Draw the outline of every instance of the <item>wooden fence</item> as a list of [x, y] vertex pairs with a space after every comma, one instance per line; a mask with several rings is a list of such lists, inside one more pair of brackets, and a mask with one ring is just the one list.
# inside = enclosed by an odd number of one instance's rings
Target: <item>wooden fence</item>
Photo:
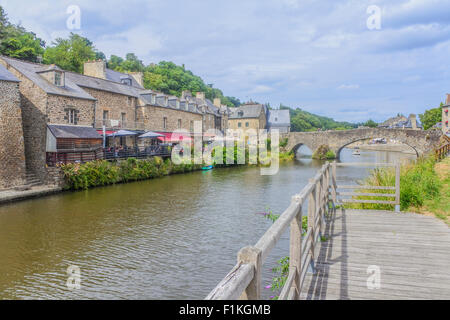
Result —
[[[315, 253], [315, 248], [324, 232], [327, 215], [336, 208], [338, 192], [337, 193], [336, 170], [337, 166], [360, 165], [369, 165], [367, 164], [339, 164], [335, 162], [331, 164], [327, 162], [309, 182], [300, 193], [293, 196], [290, 205], [280, 216], [254, 246], [245, 247], [239, 251], [237, 264], [226, 276], [209, 294], [205, 299], [210, 300], [234, 300], [238, 299], [249, 300], [261, 300], [261, 279], [263, 263], [277, 243], [286, 229], [290, 226], [290, 242], [289, 273], [284, 286], [279, 296], [279, 300], [294, 300], [299, 299], [303, 283], [308, 270], [314, 271]], [[395, 204], [399, 204], [399, 167], [397, 164], [396, 187], [385, 187], [396, 191], [395, 196]], [[307, 212], [308, 220], [308, 230], [302, 230], [302, 212]], [[368, 188], [363, 186], [351, 186], [351, 188]], [[370, 203], [378, 203], [377, 200], [366, 200]], [[388, 166], [385, 164], [374, 164], [378, 166]], [[347, 186], [339, 186], [343, 189]], [[356, 193], [360, 196], [365, 194]]]
[[436, 160], [439, 161], [443, 159], [449, 154], [450, 150], [450, 142], [448, 143], [443, 145], [437, 149], [435, 151]]
[[[339, 205], [347, 203], [361, 203], [384, 204], [394, 205], [397, 212], [400, 211], [400, 163], [393, 164], [387, 163], [339, 163], [333, 162], [332, 166], [333, 176], [336, 180], [336, 167], [347, 167], [351, 166], [353, 167], [357, 166], [364, 167], [395, 167], [395, 186], [374, 186], [352, 185], [337, 185], [336, 189], [338, 190], [335, 196], [333, 194], [333, 200], [336, 205]], [[382, 190], [387, 193], [379, 193], [375, 192], [371, 193], [354, 192], [343, 192], [342, 189], [347, 190], [371, 190], [378, 191]], [[361, 199], [361, 197], [378, 197], [385, 200], [368, 199], [368, 200]], [[352, 198], [337, 198], [343, 196], [349, 196]], [[389, 191], [394, 191], [394, 193], [389, 193]], [[358, 200], [354, 198], [358, 196]], [[388, 199], [393, 198], [395, 199]]]

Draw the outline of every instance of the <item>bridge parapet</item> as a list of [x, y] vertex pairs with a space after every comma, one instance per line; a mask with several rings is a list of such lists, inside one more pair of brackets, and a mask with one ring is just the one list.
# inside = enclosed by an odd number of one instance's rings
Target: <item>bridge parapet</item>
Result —
[[438, 130], [431, 130], [425, 131], [421, 130], [401, 129], [367, 128], [362, 129], [346, 130], [335, 130], [311, 132], [291, 132], [288, 136], [288, 142], [286, 149], [296, 151], [302, 145], [306, 145], [313, 153], [320, 145], [328, 145], [335, 153], [338, 158], [342, 149], [348, 145], [361, 140], [380, 138], [384, 138], [397, 141], [409, 146], [414, 149], [417, 155], [420, 156], [433, 151], [439, 142], [442, 132]]

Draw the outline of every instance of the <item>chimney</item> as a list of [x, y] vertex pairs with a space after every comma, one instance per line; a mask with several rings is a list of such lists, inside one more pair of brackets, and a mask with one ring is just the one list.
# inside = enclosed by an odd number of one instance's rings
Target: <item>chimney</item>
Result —
[[196, 98], [204, 101], [205, 99], [205, 93], [203, 92], [197, 92], [196, 94]]
[[221, 99], [219, 98], [215, 98], [213, 103], [214, 105], [215, 106], [219, 108], [221, 107]]
[[411, 114], [410, 113], [409, 118], [411, 122], [411, 125], [412, 129], [416, 130], [417, 128], [417, 121], [416, 116], [415, 114]]
[[450, 103], [450, 94], [446, 94], [447, 97], [445, 105], [449, 105]]
[[183, 92], [182, 90], [182, 94], [181, 98], [184, 99], [185, 99], [192, 96], [190, 91], [188, 90], [184, 90]]
[[129, 74], [131, 75], [140, 86], [144, 87], [143, 82], [143, 72], [130, 72]]
[[104, 79], [106, 79], [106, 62], [102, 60], [96, 60], [90, 61], [90, 60], [84, 63], [84, 75]]

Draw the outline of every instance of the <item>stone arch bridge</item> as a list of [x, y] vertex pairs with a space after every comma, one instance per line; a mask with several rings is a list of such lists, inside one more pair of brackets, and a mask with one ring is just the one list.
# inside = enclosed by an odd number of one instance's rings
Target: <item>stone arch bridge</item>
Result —
[[363, 128], [365, 129], [319, 131], [315, 132], [292, 132], [287, 134], [288, 142], [286, 149], [296, 151], [300, 146], [305, 145], [313, 152], [321, 145], [328, 145], [335, 153], [337, 158], [339, 158], [341, 150], [348, 145], [361, 140], [379, 138], [383, 138], [395, 140], [411, 147], [416, 152], [417, 156], [423, 155], [433, 150], [438, 146], [439, 140], [443, 133], [439, 130], [433, 130], [429, 131], [405, 129]]

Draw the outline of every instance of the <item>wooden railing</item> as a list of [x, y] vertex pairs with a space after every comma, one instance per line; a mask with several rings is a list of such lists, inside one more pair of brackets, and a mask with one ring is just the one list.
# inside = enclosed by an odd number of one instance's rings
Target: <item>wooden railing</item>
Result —
[[443, 159], [449, 154], [450, 150], [450, 142], [443, 145], [437, 149], [435, 151], [436, 160], [439, 161]]
[[[374, 186], [352, 185], [339, 185], [335, 188], [339, 191], [333, 196], [333, 200], [336, 205], [348, 203], [385, 204], [394, 205], [397, 212], [400, 211], [400, 163], [393, 164], [387, 163], [339, 163], [333, 162], [332, 165], [333, 176], [336, 180], [336, 167], [347, 167], [351, 166], [370, 167], [395, 167], [395, 186]], [[374, 193], [350, 192], [342, 192], [341, 189], [348, 190], [373, 190], [378, 191], [383, 190], [388, 193]], [[375, 197], [386, 198], [385, 200], [367, 199], [361, 199], [361, 197]], [[343, 196], [349, 196], [352, 198], [338, 198]], [[389, 193], [387, 191], [394, 191], [394, 193]], [[354, 198], [358, 196], [358, 200]], [[390, 198], [394, 198], [395, 200], [389, 199]]]
[[[257, 300], [261, 298], [261, 280], [262, 264], [276, 244], [286, 229], [290, 225], [290, 260], [289, 273], [285, 285], [280, 294], [279, 300], [298, 299], [309, 266], [314, 269], [315, 253], [315, 246], [324, 230], [325, 224], [325, 216], [333, 206], [331, 202], [329, 190], [336, 194], [336, 181], [332, 177], [332, 166], [327, 162], [316, 175], [300, 193], [292, 197], [290, 205], [280, 216], [257, 243], [255, 246], [245, 247], [239, 251], [237, 264], [206, 298], [208, 300], [229, 300], [242, 299]], [[302, 223], [302, 214], [306, 208], [308, 216], [308, 228], [303, 236]]]
[[[205, 299], [210, 300], [232, 300], [241, 299], [256, 300], [261, 299], [261, 276], [263, 263], [286, 229], [290, 226], [290, 242], [289, 273], [284, 286], [279, 296], [279, 300], [299, 300], [304, 280], [308, 270], [314, 272], [315, 265], [315, 248], [324, 233], [327, 216], [336, 209], [339, 194], [337, 188], [395, 190], [395, 194], [388, 194], [396, 198], [388, 203], [398, 206], [400, 202], [400, 167], [396, 163], [396, 185], [392, 187], [337, 186], [336, 169], [339, 166], [394, 166], [390, 164], [331, 163], [327, 162], [309, 182], [300, 193], [293, 196], [289, 206], [254, 246], [245, 247], [239, 251], [236, 265], [226, 276], [209, 294]], [[308, 224], [307, 230], [302, 230], [302, 212], [307, 212]], [[358, 200], [365, 203], [380, 203], [376, 200]], [[353, 193], [347, 195], [368, 196], [373, 194]], [[376, 193], [376, 196], [388, 196]]]

